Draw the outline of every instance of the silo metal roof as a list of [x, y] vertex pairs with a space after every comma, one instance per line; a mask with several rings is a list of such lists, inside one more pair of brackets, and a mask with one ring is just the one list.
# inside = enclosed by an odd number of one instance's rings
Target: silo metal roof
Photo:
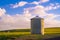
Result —
[[37, 16], [35, 17], [31, 19], [43, 19], [41, 17]]

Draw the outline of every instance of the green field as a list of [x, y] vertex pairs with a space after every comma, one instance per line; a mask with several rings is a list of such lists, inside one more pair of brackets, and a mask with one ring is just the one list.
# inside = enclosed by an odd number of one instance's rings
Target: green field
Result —
[[0, 31], [0, 40], [4, 40], [7, 39], [5, 40], [12, 38], [16, 38], [20, 37], [21, 38], [26, 38], [24, 37], [29, 38], [34, 38], [38, 39], [45, 38], [52, 38], [60, 36], [60, 28], [45, 28], [44, 31], [45, 35], [44, 33], [44, 36], [39, 34], [38, 35], [34, 34], [36, 35], [31, 35], [31, 32], [30, 31], [32, 30], [28, 29], [18, 29], [10, 30]]

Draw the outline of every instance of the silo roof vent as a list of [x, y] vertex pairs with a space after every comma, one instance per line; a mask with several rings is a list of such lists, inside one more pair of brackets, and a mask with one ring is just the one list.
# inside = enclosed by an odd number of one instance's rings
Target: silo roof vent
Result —
[[35, 18], [31, 18], [34, 19], [42, 19], [38, 16], [33, 17]]

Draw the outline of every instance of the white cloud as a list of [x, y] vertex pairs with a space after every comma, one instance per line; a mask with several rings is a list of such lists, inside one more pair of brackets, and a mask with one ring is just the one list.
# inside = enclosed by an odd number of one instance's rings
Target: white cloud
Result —
[[28, 19], [24, 16], [19, 14], [13, 15], [12, 16], [10, 15], [5, 14], [5, 15], [1, 17], [0, 22], [0, 30], [4, 30], [13, 29], [21, 29], [30, 28], [30, 20]]
[[21, 7], [25, 5], [26, 4], [33, 4], [38, 5], [42, 3], [48, 2], [50, 0], [40, 0], [38, 1], [34, 1], [30, 3], [23, 1], [20, 2], [15, 4], [10, 4], [12, 7], [13, 8]]
[[13, 6], [13, 8], [21, 7], [25, 5], [26, 4], [28, 3], [24, 1], [20, 1], [22, 2], [16, 3], [15, 5], [11, 5]]
[[37, 5], [50, 1], [48, 0], [40, 0], [38, 1], [34, 1], [31, 3], [28, 4], [33, 4]]
[[23, 15], [28, 18], [32, 17], [32, 15], [29, 10], [31, 9], [29, 8], [25, 9], [24, 10], [24, 14]]
[[[38, 5], [32, 8], [26, 8], [26, 9], [30, 14], [34, 16], [38, 15], [43, 18], [44, 18], [45, 26], [46, 27], [60, 27], [60, 21], [59, 21], [56, 19], [55, 18], [60, 16], [60, 15], [57, 15], [53, 13], [47, 13], [44, 6], [40, 5]], [[26, 16], [27, 16], [27, 15], [26, 14]]]
[[50, 3], [50, 5], [45, 7], [45, 10], [48, 10], [46, 11], [50, 10], [54, 10], [60, 8], [60, 7], [59, 3], [54, 4]]
[[0, 16], [4, 15], [6, 11], [5, 10], [5, 9], [0, 8]]
[[60, 21], [51, 19], [49, 20], [46, 19], [45, 22], [45, 27], [60, 27]]
[[48, 2], [50, 0], [40, 0], [41, 3]]
[[60, 27], [60, 21], [54, 18], [56, 18], [60, 16], [60, 15], [52, 14], [54, 13], [49, 13], [49, 15], [48, 13], [44, 19], [45, 19], [45, 27]]
[[34, 1], [31, 3], [29, 4], [34, 4], [39, 5], [40, 2]]
[[38, 16], [42, 17], [46, 16], [45, 12], [46, 13], [43, 6], [39, 5], [37, 5], [37, 6], [29, 8], [26, 8], [27, 11], [32, 15], [40, 15]]
[[37, 15], [40, 15], [42, 17], [46, 15], [45, 13], [46, 13], [43, 6], [39, 5], [41, 6], [36, 6], [32, 12], [33, 13]]

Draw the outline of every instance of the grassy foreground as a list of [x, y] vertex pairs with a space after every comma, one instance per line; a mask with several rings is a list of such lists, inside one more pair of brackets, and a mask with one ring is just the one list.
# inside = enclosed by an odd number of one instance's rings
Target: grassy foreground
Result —
[[0, 34], [0, 40], [5, 40], [9, 39], [13, 38], [11, 39], [18, 38], [31, 38], [35, 39], [33, 38], [41, 40], [47, 38], [52, 38], [60, 36], [60, 28], [45, 28], [44, 33], [46, 34], [44, 36], [40, 35], [31, 35], [30, 31], [32, 30], [28, 29], [21, 29], [11, 30], [1, 31]]

